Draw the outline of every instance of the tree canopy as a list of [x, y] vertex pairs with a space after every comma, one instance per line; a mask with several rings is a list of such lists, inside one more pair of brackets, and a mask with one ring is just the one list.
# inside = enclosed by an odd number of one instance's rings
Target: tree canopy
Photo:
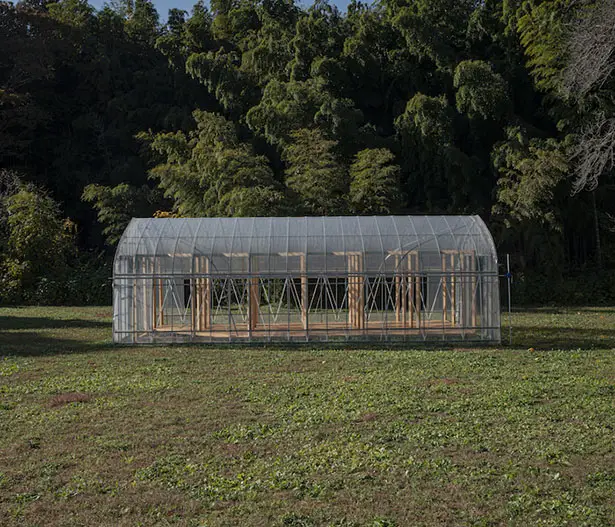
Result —
[[[499, 251], [512, 253], [515, 265], [526, 276], [548, 272], [551, 279], [592, 267], [606, 274], [612, 260], [614, 202], [612, 198], [615, 126], [614, 3], [606, 1], [382, 0], [371, 5], [353, 0], [345, 12], [324, 0], [304, 8], [293, 0], [212, 0], [208, 7], [200, 0], [189, 13], [171, 8], [164, 24], [150, 0], [118, 0], [97, 11], [84, 0], [60, 0], [56, 2], [0, 2], [0, 168], [12, 171], [27, 188], [6, 197], [3, 208], [6, 219], [18, 210], [43, 210], [59, 244], [59, 218], [70, 218], [76, 229], [70, 243], [84, 251], [110, 250], [131, 217], [158, 214], [191, 216], [296, 215], [301, 214], [480, 213], [494, 229]], [[11, 234], [11, 220], [3, 225], [1, 245], [5, 262], [16, 261], [15, 234]], [[21, 263], [34, 259], [21, 244]]]

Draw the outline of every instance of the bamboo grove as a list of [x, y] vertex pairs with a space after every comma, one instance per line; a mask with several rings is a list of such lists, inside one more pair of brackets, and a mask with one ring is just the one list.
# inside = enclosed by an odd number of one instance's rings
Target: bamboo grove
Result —
[[607, 302], [615, 300], [613, 196], [614, 94], [615, 6], [609, 1], [542, 0], [384, 0], [371, 4], [352, 1], [345, 12], [322, 0], [306, 8], [291, 0], [212, 0], [210, 4], [196, 3], [190, 13], [171, 8], [165, 22], [147, 0], [119, 0], [97, 11], [83, 0], [28, 0], [15, 4], [0, 2], [0, 302], [62, 302], [69, 286], [83, 293], [83, 302], [106, 300], [107, 288], [92, 296], [93, 281], [108, 275], [107, 257], [131, 217], [389, 214], [481, 214], [494, 233], [500, 254], [510, 253], [516, 278], [516, 302]]

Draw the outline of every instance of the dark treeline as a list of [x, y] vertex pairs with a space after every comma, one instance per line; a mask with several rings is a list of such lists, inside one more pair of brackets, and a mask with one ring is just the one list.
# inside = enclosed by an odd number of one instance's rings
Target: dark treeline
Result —
[[510, 252], [516, 276], [517, 302], [610, 302], [615, 300], [613, 165], [615, 138], [614, 94], [615, 4], [608, 1], [546, 0], [383, 0], [373, 5], [351, 2], [345, 15], [323, 0], [304, 10], [291, 0], [212, 0], [209, 8], [199, 1], [189, 13], [174, 8], [163, 25], [150, 1], [120, 0], [97, 12], [82, 0], [29, 0], [16, 4], [0, 2], [0, 302], [109, 302], [109, 255], [130, 217], [155, 215], [210, 216], [433, 213], [480, 214], [490, 225], [501, 255]]

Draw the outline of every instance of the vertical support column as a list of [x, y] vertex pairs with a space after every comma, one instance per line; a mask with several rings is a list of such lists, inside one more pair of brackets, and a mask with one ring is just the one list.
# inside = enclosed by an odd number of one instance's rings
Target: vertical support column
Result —
[[418, 253], [412, 253], [411, 256], [413, 261], [415, 292], [415, 300], [414, 300], [417, 322], [417, 328], [420, 328], [421, 324], [421, 307], [422, 289], [422, 285], [420, 273], [420, 261]]
[[476, 258], [475, 253], [476, 252], [472, 251], [471, 256], [471, 265], [470, 269], [471, 275], [472, 304], [471, 314], [472, 320], [472, 327], [476, 328], [477, 324], [477, 297], [478, 293], [477, 288], [477, 279]]
[[462, 328], [462, 332], [465, 331], [467, 324], [467, 315], [466, 311], [467, 307], [466, 300], [467, 302], [467, 289], [468, 291], [467, 282], [467, 277], [465, 274], [467, 266], [467, 256], [465, 252], [459, 252], [460, 266], [460, 277], [459, 284], [460, 282], [459, 293], [460, 291], [459, 300], [459, 312], [460, 314], [459, 323]]
[[365, 317], [365, 278], [363, 272], [363, 255], [359, 253], [356, 257], [357, 270], [359, 274], [357, 276], [358, 302], [357, 323], [357, 327], [364, 331], [366, 322]]
[[201, 256], [194, 256], [193, 267], [194, 275], [193, 280], [195, 285], [193, 293], [194, 297], [194, 306], [195, 312], [193, 318], [193, 331], [201, 331], [202, 305], [202, 278], [200, 277], [201, 271]]
[[259, 284], [257, 272], [257, 266], [251, 255], [248, 255], [249, 263], [248, 295], [248, 320], [249, 330], [251, 331], [256, 328], [258, 321], [259, 295]]
[[456, 323], [456, 273], [455, 260], [455, 253], [451, 251], [450, 259], [451, 257], [451, 264], [450, 268], [451, 270], [450, 283], [451, 305], [451, 321], [454, 326]]
[[[133, 277], [132, 284], [132, 322], [130, 326], [130, 330], [132, 334], [133, 341], [136, 342], [137, 340], [136, 328], [137, 324], [137, 279]], [[137, 274], [137, 259], [136, 254], [133, 258], [133, 263], [132, 270], [135, 275]]]
[[401, 274], [400, 263], [400, 258], [399, 254], [395, 254], [395, 259], [395, 319], [398, 324], [402, 320], [401, 313], [401, 298], [402, 294], [401, 283], [401, 279], [400, 272]]
[[348, 283], [348, 323], [351, 329], [355, 327], [355, 315], [356, 311], [355, 302], [354, 271], [354, 266], [353, 255], [348, 254], [346, 258], [347, 258], [347, 263], [348, 275], [347, 279]]
[[349, 324], [352, 329], [364, 329], [365, 325], [365, 320], [364, 278], [362, 273], [363, 269], [362, 262], [362, 253], [347, 254], [348, 270], [348, 292], [349, 314]]
[[413, 253], [408, 253], [406, 259], [407, 257], [408, 281], [408, 291], [403, 295], [408, 297], [409, 315], [409, 325], [412, 329], [414, 326], [414, 317], [416, 310], [416, 306], [414, 302], [414, 295], [415, 281], [413, 275]]
[[207, 257], [203, 256], [195, 256], [195, 273], [197, 276], [195, 279], [195, 315], [196, 331], [204, 331], [209, 328], [209, 318], [211, 297], [209, 288], [210, 278], [202, 276], [209, 273], [209, 261]]
[[301, 254], [300, 257], [301, 288], [301, 320], [304, 330], [307, 331], [308, 327], [309, 292], [308, 281], [306, 263], [306, 254]]
[[201, 264], [201, 273], [203, 273], [207, 276], [201, 279], [202, 294], [201, 326], [203, 332], [211, 327], [211, 285], [210, 262], [208, 257], [203, 256]]
[[164, 325], [164, 295], [163, 278], [161, 277], [162, 269], [162, 263], [160, 257], [158, 257], [157, 269], [156, 272], [158, 276], [155, 282], [155, 286], [157, 290], [156, 321], [156, 327]]
[[158, 296], [158, 290], [156, 274], [156, 259], [155, 255], [152, 259], [152, 321], [152, 330], [156, 330], [157, 326]]
[[401, 321], [404, 328], [408, 326], [408, 278], [405, 272], [400, 269], [401, 273], [401, 310]]
[[197, 308], [196, 303], [198, 287], [197, 281], [198, 279], [193, 276], [190, 279], [190, 298], [191, 320], [191, 335], [193, 338], [197, 330], [198, 320]]
[[442, 273], [441, 280], [442, 300], [442, 304], [443, 322], [447, 322], [448, 318], [447, 278], [446, 274], [447, 270], [447, 259], [448, 255], [442, 252], [441, 257], [441, 263]]
[[148, 262], [149, 258], [143, 256], [141, 266], [141, 276], [139, 280], [141, 287], [141, 291], [142, 307], [141, 305], [143, 319], [142, 320], [142, 329], [146, 331], [149, 329], [147, 324], [148, 318], [149, 308], [147, 300], [147, 294], [148, 290], [147, 285], [147, 281], [145, 277], [148, 273]]

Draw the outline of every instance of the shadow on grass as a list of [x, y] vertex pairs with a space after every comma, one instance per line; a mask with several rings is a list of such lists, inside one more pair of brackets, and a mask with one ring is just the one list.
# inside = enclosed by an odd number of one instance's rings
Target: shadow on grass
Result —
[[[512, 347], [517, 348], [554, 349], [571, 350], [575, 349], [610, 348], [615, 348], [615, 330], [601, 328], [537, 327], [513, 325], [512, 336]], [[502, 327], [502, 344], [508, 344], [508, 327]]]
[[109, 338], [111, 334], [111, 325], [109, 321], [74, 318], [66, 319], [47, 317], [2, 315], [0, 319], [0, 356], [12, 355], [29, 356], [78, 353], [83, 353], [107, 347], [111, 345], [109, 341], [103, 340], [107, 329]]
[[9, 316], [0, 316], [0, 330], [44, 329], [60, 329], [83, 328], [102, 328], [111, 327], [110, 322], [82, 319], [60, 319], [45, 317], [31, 317]]
[[58, 336], [32, 331], [6, 332], [0, 331], [0, 356], [18, 355], [19, 356], [34, 356], [84, 353], [97, 350], [108, 349], [114, 345], [109, 341], [90, 341], [73, 339], [58, 335]]
[[[512, 310], [513, 314], [540, 314], [571, 315], [577, 313], [595, 313], [603, 315], [611, 315], [615, 314], [615, 308], [609, 307], [602, 307], [598, 306], [592, 307], [577, 307], [573, 306], [569, 307], [556, 307], [550, 306], [548, 307], [535, 306], [531, 307], [513, 307]], [[501, 313], [502, 317], [507, 316], [507, 306], [501, 306]]]

